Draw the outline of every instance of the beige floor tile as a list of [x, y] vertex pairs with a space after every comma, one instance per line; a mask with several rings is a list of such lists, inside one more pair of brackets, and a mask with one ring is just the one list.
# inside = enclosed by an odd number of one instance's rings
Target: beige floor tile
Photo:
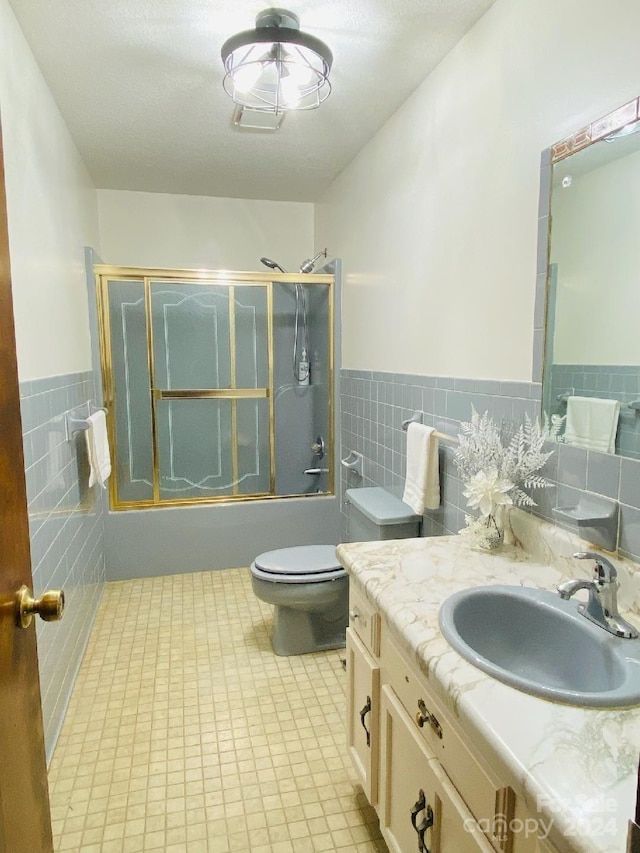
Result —
[[345, 685], [340, 651], [285, 658], [274, 656], [268, 641], [272, 610], [254, 597], [248, 570], [225, 570], [108, 584], [49, 771], [56, 853], [185, 853], [320, 853], [324, 851], [386, 851], [375, 816], [356, 781], [344, 747]]

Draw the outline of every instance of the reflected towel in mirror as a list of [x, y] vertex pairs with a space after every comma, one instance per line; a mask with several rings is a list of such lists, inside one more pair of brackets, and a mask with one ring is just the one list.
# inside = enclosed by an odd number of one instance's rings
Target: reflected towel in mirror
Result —
[[620, 402], [616, 400], [604, 399], [592, 397], [569, 396], [567, 403], [567, 416], [564, 439], [566, 444], [608, 453], [615, 453], [615, 440], [617, 431], [620, 409]]

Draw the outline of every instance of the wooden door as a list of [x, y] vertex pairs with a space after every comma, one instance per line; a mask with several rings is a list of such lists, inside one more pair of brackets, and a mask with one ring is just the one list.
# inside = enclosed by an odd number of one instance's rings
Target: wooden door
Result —
[[48, 853], [53, 850], [37, 656], [35, 623], [26, 629], [18, 627], [16, 616], [16, 593], [22, 585], [32, 586], [29, 536], [12, 302], [2, 144], [0, 132], [0, 853]]

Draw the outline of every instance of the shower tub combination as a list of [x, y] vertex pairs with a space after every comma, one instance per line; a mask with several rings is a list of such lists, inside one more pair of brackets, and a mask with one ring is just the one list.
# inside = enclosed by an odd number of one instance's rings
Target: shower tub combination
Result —
[[334, 274], [308, 274], [318, 257], [302, 264], [301, 273], [160, 270], [96, 266], [104, 398], [113, 460], [106, 544], [109, 576], [121, 578], [247, 565], [256, 554], [270, 547], [337, 541], [339, 526], [337, 501], [334, 494], [335, 447], [334, 364]]

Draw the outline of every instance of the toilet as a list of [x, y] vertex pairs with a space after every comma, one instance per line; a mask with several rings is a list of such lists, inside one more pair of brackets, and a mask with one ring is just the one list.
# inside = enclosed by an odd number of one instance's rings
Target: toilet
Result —
[[[275, 606], [271, 640], [273, 651], [280, 656], [296, 655], [344, 647], [346, 628], [348, 624], [348, 575], [337, 559], [334, 545], [308, 545], [282, 548], [260, 554], [251, 565], [252, 585], [257, 598]], [[346, 490], [347, 542], [411, 538], [419, 536], [422, 517], [416, 514], [403, 502], [380, 487]]]

